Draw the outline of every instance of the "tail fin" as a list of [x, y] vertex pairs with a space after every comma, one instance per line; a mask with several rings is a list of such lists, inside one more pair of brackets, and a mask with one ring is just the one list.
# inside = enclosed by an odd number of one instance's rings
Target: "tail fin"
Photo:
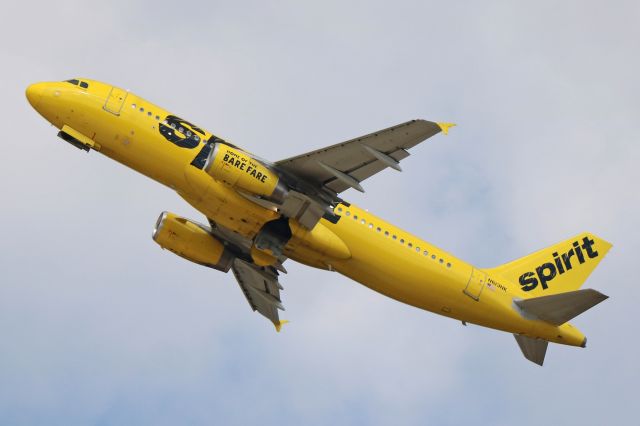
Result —
[[592, 234], [584, 233], [519, 259], [495, 268], [486, 271], [490, 274], [496, 274], [514, 283], [518, 283], [527, 297], [536, 297], [561, 293], [579, 289], [587, 278], [613, 245]]

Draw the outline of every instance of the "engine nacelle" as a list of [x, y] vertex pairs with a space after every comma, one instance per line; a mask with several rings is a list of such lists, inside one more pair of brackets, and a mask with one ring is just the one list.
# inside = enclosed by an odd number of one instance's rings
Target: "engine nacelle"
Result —
[[208, 227], [178, 216], [169, 212], [163, 212], [158, 219], [152, 235], [153, 240], [162, 247], [192, 262], [226, 272], [230, 269], [234, 257], [217, 238], [212, 235]]
[[280, 176], [242, 150], [234, 148], [223, 143], [216, 143], [207, 160], [204, 169], [210, 176], [231, 186], [261, 197], [280, 203], [284, 200], [288, 188], [280, 180]]

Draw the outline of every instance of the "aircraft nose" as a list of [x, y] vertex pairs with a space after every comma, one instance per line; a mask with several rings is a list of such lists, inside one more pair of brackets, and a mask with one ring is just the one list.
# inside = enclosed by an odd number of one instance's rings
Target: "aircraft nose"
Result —
[[26, 92], [26, 96], [28, 100], [32, 107], [37, 108], [39, 102], [40, 102], [42, 95], [44, 91], [44, 83], [35, 83], [27, 87]]

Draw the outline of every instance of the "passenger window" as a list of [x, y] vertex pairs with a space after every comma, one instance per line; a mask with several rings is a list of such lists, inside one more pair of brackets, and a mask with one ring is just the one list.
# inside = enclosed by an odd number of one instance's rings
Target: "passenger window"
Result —
[[151, 117], [152, 116], [152, 112], [150, 110], [147, 114], [149, 114], [147, 115]]
[[89, 87], [88, 83], [87, 83], [83, 81], [84, 82], [80, 82], [79, 86], [82, 88], [86, 88], [85, 89]]
[[144, 112], [144, 108], [142, 107], [140, 107], [139, 111], [142, 112]]
[[136, 109], [137, 107], [138, 106], [134, 103], [131, 105], [133, 109]]

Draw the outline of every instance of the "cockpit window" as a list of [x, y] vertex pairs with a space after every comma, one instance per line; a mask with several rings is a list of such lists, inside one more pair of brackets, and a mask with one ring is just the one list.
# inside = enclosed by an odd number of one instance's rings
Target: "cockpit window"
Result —
[[81, 81], [77, 79], [72, 79], [64, 81], [74, 85], [78, 85], [82, 88], [86, 89], [90, 86], [89, 85], [87, 82]]

